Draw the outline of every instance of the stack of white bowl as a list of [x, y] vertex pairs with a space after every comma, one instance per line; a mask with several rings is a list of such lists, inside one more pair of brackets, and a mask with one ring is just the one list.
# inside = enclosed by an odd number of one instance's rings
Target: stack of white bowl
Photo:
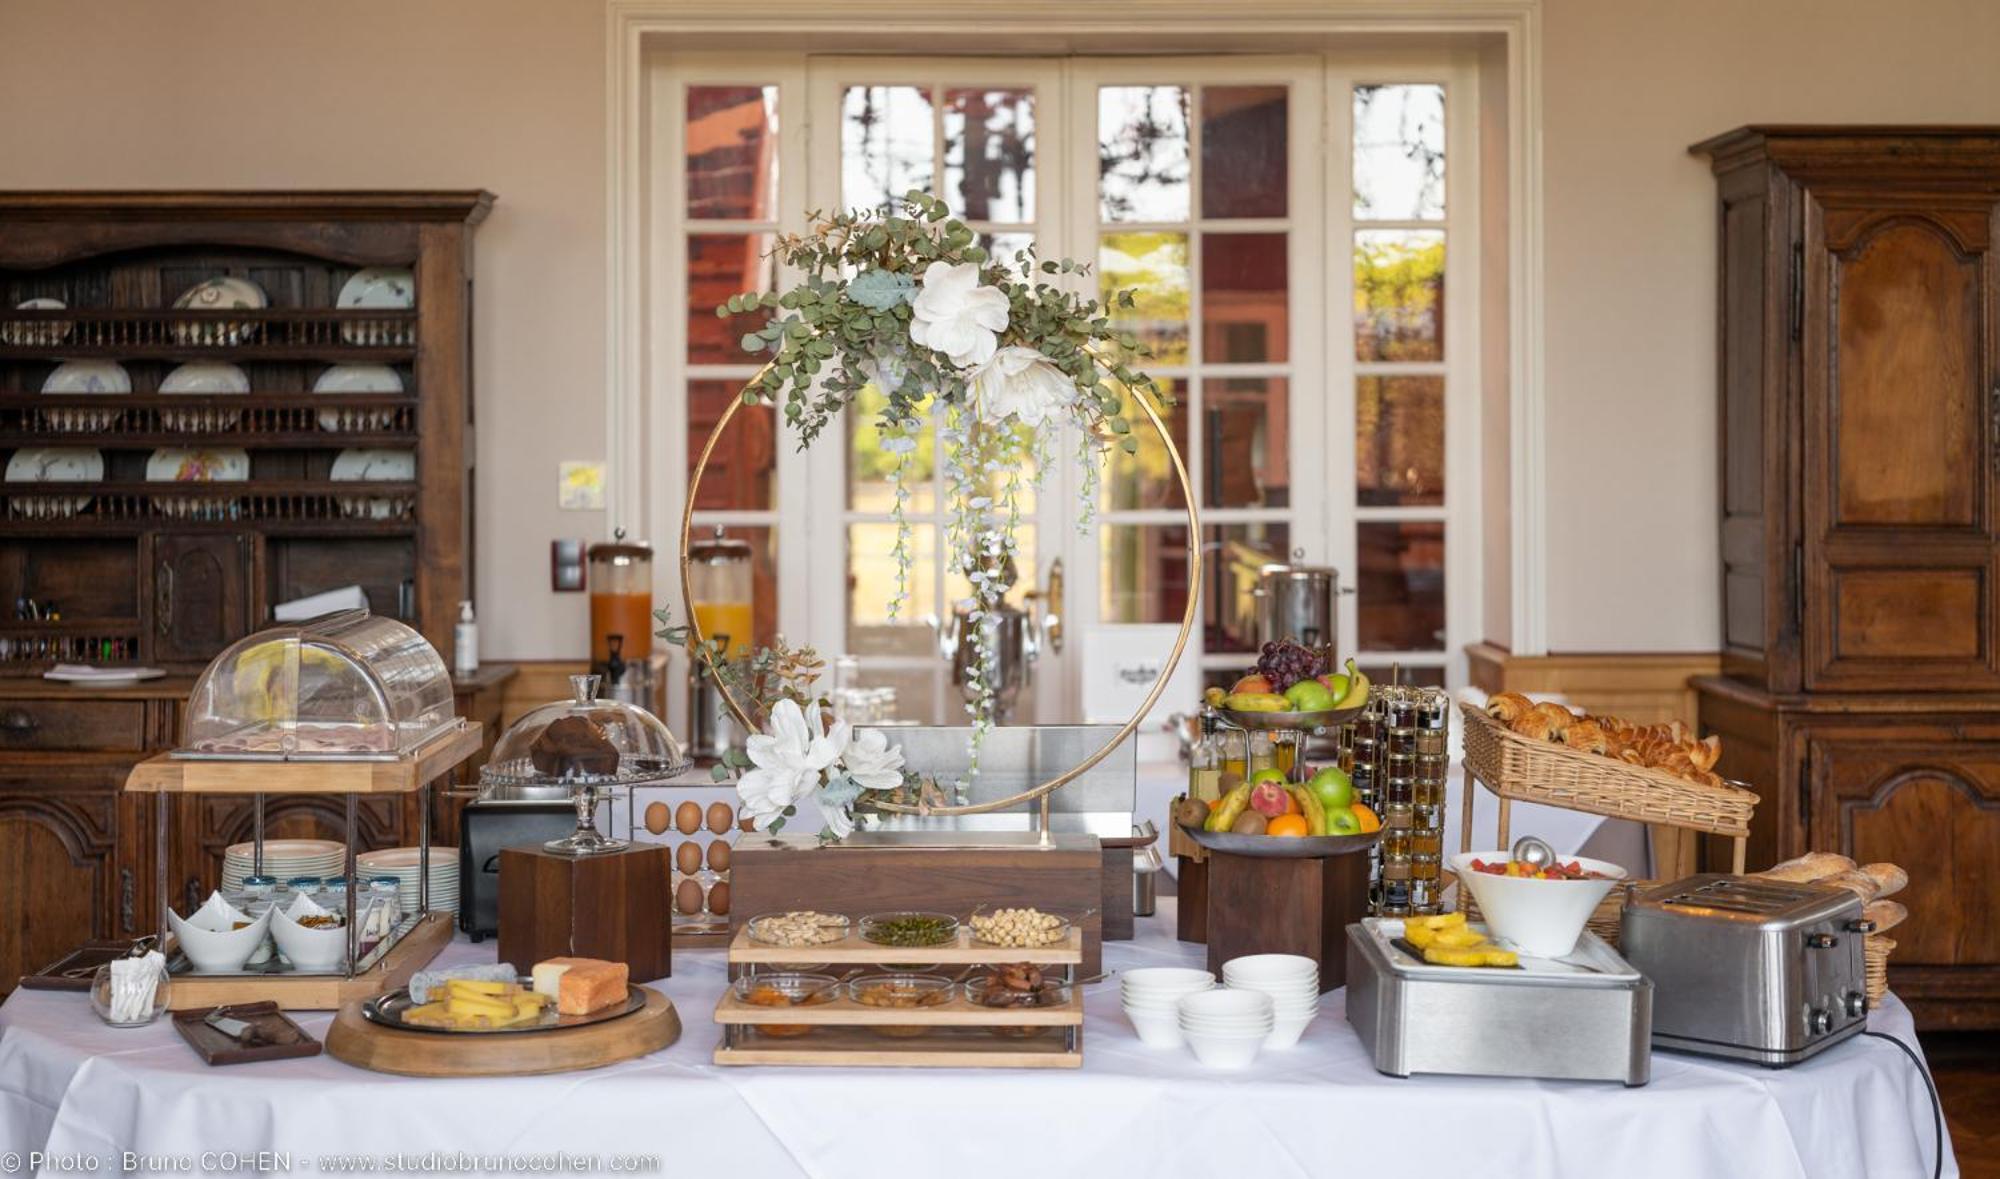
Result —
[[1223, 964], [1224, 981], [1229, 989], [1259, 992], [1270, 998], [1275, 1022], [1263, 1046], [1272, 1049], [1284, 1049], [1294, 1046], [1318, 1012], [1320, 995], [1318, 962], [1310, 957], [1281, 954], [1258, 954], [1233, 959]]
[[[419, 866], [419, 847], [399, 847], [368, 852], [357, 856], [357, 874], [363, 880], [374, 877], [395, 877], [399, 885], [399, 906], [404, 913], [415, 913], [418, 904]], [[459, 852], [456, 847], [433, 847], [430, 852], [428, 905], [432, 911], [456, 911], [459, 905]]]
[[1189, 968], [1159, 967], [1128, 970], [1120, 974], [1123, 1007], [1143, 1043], [1155, 1048], [1179, 1048], [1185, 1045], [1180, 1023], [1179, 1002], [1185, 995], [1211, 990], [1215, 984], [1214, 975], [1208, 971]]
[[[271, 839], [265, 841], [263, 874], [282, 883], [292, 878], [304, 876], [325, 877], [341, 875], [345, 866], [345, 848], [337, 841], [308, 839]], [[225, 852], [222, 876], [222, 890], [232, 892], [241, 889], [244, 879], [254, 874], [255, 847], [253, 843], [247, 842], [229, 846]]]
[[1243, 1068], [1251, 1064], [1275, 1026], [1272, 998], [1259, 990], [1215, 989], [1182, 995], [1177, 1009], [1181, 1033], [1202, 1064], [1216, 1068]]

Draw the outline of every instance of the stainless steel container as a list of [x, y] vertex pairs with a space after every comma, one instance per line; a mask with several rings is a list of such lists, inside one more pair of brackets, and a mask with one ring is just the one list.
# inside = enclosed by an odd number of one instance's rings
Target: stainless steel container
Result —
[[1338, 571], [1332, 567], [1272, 564], [1260, 568], [1258, 585], [1253, 595], [1256, 599], [1258, 644], [1288, 640], [1326, 651], [1330, 667], [1336, 661], [1338, 634], [1336, 602], [1340, 592]]
[[[1010, 724], [1022, 690], [1033, 682], [1033, 666], [1040, 653], [1039, 639], [1034, 618], [1025, 611], [1003, 602], [994, 613], [995, 651], [998, 662], [997, 686], [994, 693], [994, 719], [997, 724]], [[939, 632], [940, 654], [952, 663], [952, 679], [968, 702], [976, 695], [969, 685], [979, 657], [976, 629], [967, 619], [968, 605], [958, 605]]]
[[1464, 968], [1432, 965], [1393, 944], [1405, 925], [1400, 919], [1370, 918], [1347, 927], [1346, 1016], [1380, 1072], [1400, 1076], [1424, 1073], [1616, 1081], [1636, 1087], [1649, 1081], [1653, 984], [1600, 939], [1585, 931], [1575, 950], [1562, 961], [1522, 958], [1522, 969]]
[[1862, 918], [1862, 900], [1846, 889], [1709, 873], [1633, 892], [1621, 911], [1621, 952], [1653, 981], [1657, 997], [1652, 1040], [1657, 1047], [1750, 1061], [1778, 1068], [1804, 1060], [1859, 1032], [1866, 1024], [1863, 941], [1869, 926]]

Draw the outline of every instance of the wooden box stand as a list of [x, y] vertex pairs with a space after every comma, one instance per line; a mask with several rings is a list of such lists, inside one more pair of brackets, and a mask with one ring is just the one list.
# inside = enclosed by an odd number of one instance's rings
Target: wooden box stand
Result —
[[552, 854], [538, 845], [503, 849], [500, 854], [500, 894], [499, 959], [523, 969], [552, 957], [586, 957], [626, 963], [635, 984], [671, 976], [671, 855], [663, 845], [635, 844], [621, 851], [581, 857]]
[[1367, 916], [1368, 856], [1363, 853], [1300, 859], [1261, 858], [1209, 851], [1207, 867], [1207, 967], [1220, 978], [1224, 962], [1249, 954], [1278, 953], [1301, 955], [1317, 959], [1322, 993], [1345, 984], [1346, 926]]
[[[736, 844], [731, 864], [733, 936], [751, 916], [806, 908], [858, 918], [878, 912], [918, 909], [947, 913], [962, 919], [978, 906], [1033, 907], [1073, 919], [1082, 935], [1082, 971], [1087, 977], [1101, 972], [1103, 864], [1098, 838], [1090, 835], [1056, 835], [1049, 847], [1039, 846], [1033, 834], [993, 833], [859, 835], [822, 847], [814, 837], [745, 835]], [[1123, 885], [1128, 898], [1131, 890], [1129, 869]]]

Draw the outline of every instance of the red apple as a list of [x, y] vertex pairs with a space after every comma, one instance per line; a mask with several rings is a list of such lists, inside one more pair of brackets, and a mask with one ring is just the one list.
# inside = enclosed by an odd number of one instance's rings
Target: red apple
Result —
[[1231, 687], [1230, 694], [1274, 694], [1274, 689], [1270, 681], [1262, 674], [1251, 674], [1241, 678]]
[[1291, 805], [1291, 798], [1284, 786], [1278, 782], [1264, 781], [1252, 787], [1248, 805], [1268, 819], [1276, 817], [1287, 813]]

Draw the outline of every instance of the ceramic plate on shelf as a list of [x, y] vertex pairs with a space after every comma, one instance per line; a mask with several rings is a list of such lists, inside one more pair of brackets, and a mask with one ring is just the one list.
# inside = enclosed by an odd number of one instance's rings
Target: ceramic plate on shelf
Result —
[[[12, 346], [35, 347], [48, 347], [59, 343], [70, 334], [72, 323], [64, 321], [10, 321], [0, 325], [0, 341]], [[50, 311], [67, 309], [63, 300], [47, 297], [29, 298], [15, 305], [17, 310]]]
[[73, 668], [59, 667], [43, 673], [43, 679], [58, 682], [99, 686], [116, 686], [165, 677], [165, 671], [157, 668], [93, 667]]
[[[412, 272], [408, 268], [373, 267], [359, 270], [348, 279], [336, 297], [336, 308], [342, 310], [406, 310], [414, 307], [414, 281]], [[411, 325], [399, 322], [371, 322], [365, 321], [342, 324], [343, 339], [350, 344], [384, 346], [407, 345], [410, 341]]]
[[[392, 367], [384, 365], [335, 365], [325, 370], [315, 382], [313, 389], [314, 394], [400, 394], [405, 390], [400, 376]], [[329, 432], [387, 429], [394, 421], [394, 411], [389, 409], [345, 410], [320, 410], [316, 418], [320, 428]]]
[[229, 395], [250, 393], [250, 381], [242, 369], [235, 364], [219, 362], [199, 362], [179, 365], [162, 380], [158, 391], [163, 394]]
[[416, 457], [413, 451], [389, 449], [348, 449], [340, 452], [333, 463], [330, 478], [335, 481], [400, 482], [413, 481], [416, 476]]
[[[259, 310], [269, 306], [265, 291], [249, 280], [223, 275], [198, 283], [183, 292], [174, 302], [175, 309], [198, 310]], [[183, 344], [208, 345], [236, 345], [244, 342], [254, 334], [258, 325], [252, 321], [203, 321], [175, 322], [173, 330], [176, 341]]]
[[45, 394], [128, 394], [132, 392], [131, 380], [125, 369], [116, 361], [65, 361], [53, 370], [44, 381], [41, 392]]
[[146, 477], [149, 482], [231, 482], [247, 480], [250, 472], [250, 461], [246, 450], [237, 448], [203, 449], [161, 448], [154, 451], [147, 461]]
[[5, 474], [6, 482], [96, 482], [102, 480], [104, 468], [102, 456], [98, 450], [85, 448], [45, 447], [41, 448], [26, 448], [16, 451], [8, 463]]

